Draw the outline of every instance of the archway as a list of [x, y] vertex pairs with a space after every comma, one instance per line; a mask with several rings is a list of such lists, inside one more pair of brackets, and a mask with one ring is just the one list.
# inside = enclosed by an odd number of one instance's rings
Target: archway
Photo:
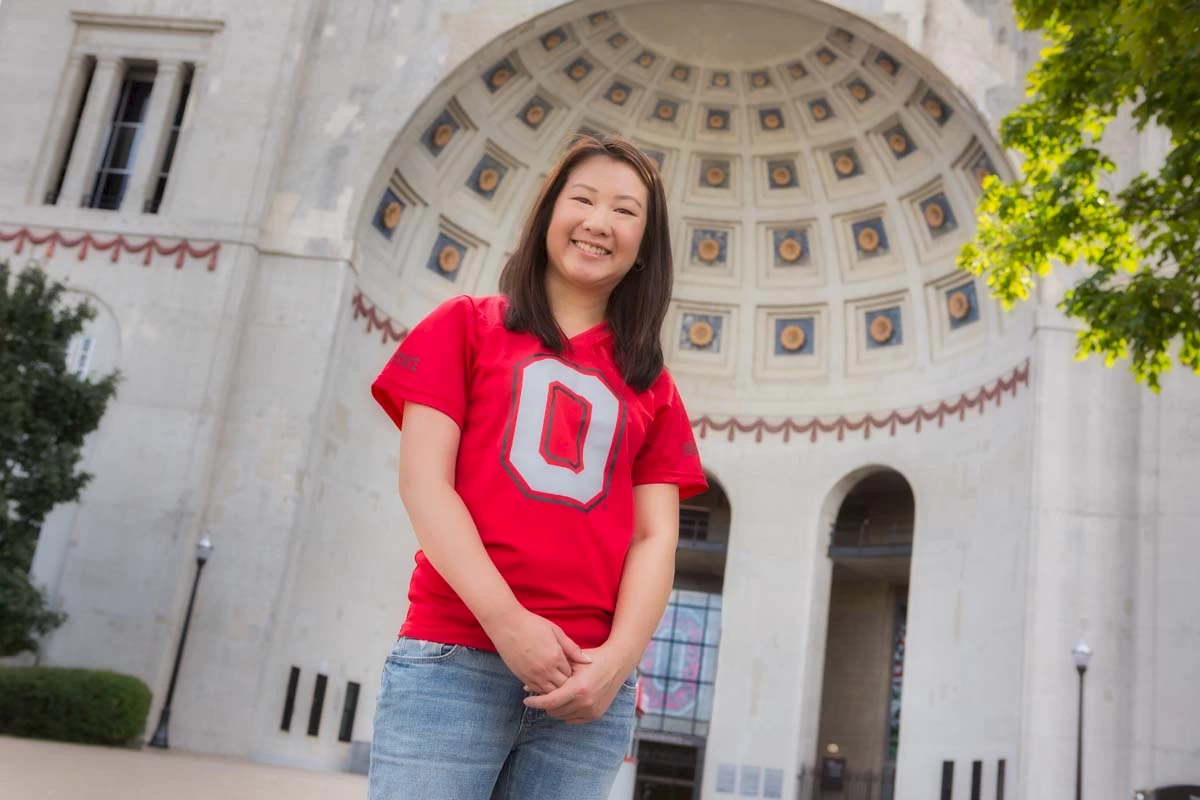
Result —
[[823, 797], [827, 792], [889, 800], [893, 796], [900, 738], [908, 591], [914, 530], [915, 506], [911, 485], [898, 471], [880, 468], [859, 478], [839, 504], [833, 524], [829, 526], [827, 556], [832, 563], [817, 752], [801, 788], [802, 797]]
[[641, 663], [642, 704], [635, 736], [636, 774], [634, 797], [638, 800], [691, 800], [699, 796], [705, 743], [711, 722], [721, 625], [722, 593], [732, 511], [725, 490], [710, 474], [708, 490], [683, 504], [680, 509], [680, 537], [677, 549], [674, 588], [665, 614]]
[[[360, 273], [354, 311], [394, 340], [439, 302], [458, 293], [492, 293], [532, 196], [558, 154], [577, 133], [619, 131], [656, 160], [668, 189], [677, 275], [675, 296], [663, 336], [668, 362], [694, 415], [814, 415], [903, 407], [943, 394], [943, 386], [995, 377], [987, 348], [1019, 339], [1013, 328], [1003, 329], [981, 286], [954, 267], [954, 254], [970, 234], [979, 181], [1005, 165], [982, 121], [948, 81], [896, 39], [847, 13], [814, 3], [785, 11], [769, 3], [664, 1], [570, 16], [570, 5], [496, 39], [435, 90], [402, 131], [370, 188], [356, 242]], [[670, 730], [661, 712], [657, 730], [644, 725], [641, 743], [664, 744], [693, 749], [676, 771], [700, 774], [705, 736], [691, 719], [688, 732]], [[706, 793], [740, 791], [741, 771], [731, 755], [727, 764], [712, 760]], [[696, 562], [691, 590], [712, 595], [720, 579], [699, 569], [710, 555], [680, 548], [681, 570]], [[793, 763], [778, 758], [760, 773], [764, 797]]]

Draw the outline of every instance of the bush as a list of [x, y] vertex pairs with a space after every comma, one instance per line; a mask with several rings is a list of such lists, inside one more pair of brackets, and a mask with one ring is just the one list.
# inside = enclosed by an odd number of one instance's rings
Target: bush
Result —
[[105, 671], [41, 667], [25, 668], [0, 668], [0, 734], [78, 743], [119, 746], [134, 743], [144, 732], [151, 702], [151, 691], [142, 681], [131, 676]]

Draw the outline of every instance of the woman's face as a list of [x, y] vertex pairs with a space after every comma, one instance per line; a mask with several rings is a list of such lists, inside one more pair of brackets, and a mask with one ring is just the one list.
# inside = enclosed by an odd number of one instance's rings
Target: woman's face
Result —
[[578, 289], [610, 292], [633, 267], [639, 252], [646, 224], [649, 192], [634, 168], [625, 162], [604, 156], [594, 156], [575, 165], [570, 171], [555, 203], [546, 236], [546, 245], [550, 269], [556, 278]]

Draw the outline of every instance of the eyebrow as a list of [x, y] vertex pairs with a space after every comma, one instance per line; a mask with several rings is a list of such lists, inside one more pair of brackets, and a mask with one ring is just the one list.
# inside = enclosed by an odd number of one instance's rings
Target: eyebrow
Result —
[[[636, 204], [641, 208], [644, 205], [637, 198], [631, 195], [618, 195], [616, 199], [625, 199], [631, 201]], [[577, 182], [568, 188], [582, 188], [596, 193], [598, 190], [591, 186], [580, 182]]]

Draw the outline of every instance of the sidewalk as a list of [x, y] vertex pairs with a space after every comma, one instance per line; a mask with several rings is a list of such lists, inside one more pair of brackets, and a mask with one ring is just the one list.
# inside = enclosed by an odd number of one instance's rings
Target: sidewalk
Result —
[[0, 737], [0, 797], [4, 800], [132, 800], [168, 798], [172, 800], [258, 800], [282, 798], [289, 800], [364, 800], [368, 796], [365, 776], [282, 768], [223, 758], [153, 750], [123, 750], [14, 738]]

